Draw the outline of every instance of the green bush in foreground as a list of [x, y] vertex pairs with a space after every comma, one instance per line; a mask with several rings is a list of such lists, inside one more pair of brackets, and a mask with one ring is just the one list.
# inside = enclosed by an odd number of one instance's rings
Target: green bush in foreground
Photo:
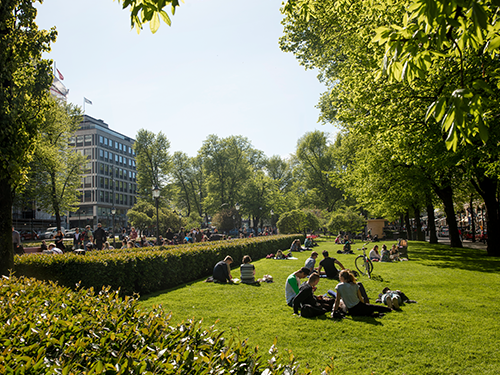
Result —
[[110, 292], [109, 287], [96, 294], [93, 290], [79, 289], [75, 291], [50, 283], [28, 278], [4, 277], [0, 282], [0, 373], [5, 374], [191, 374], [298, 374], [298, 367], [293, 354], [289, 352], [282, 358], [273, 344], [271, 350], [275, 356], [271, 361], [262, 361], [256, 348], [252, 348], [232, 335], [227, 341], [213, 326], [206, 329], [200, 329], [201, 322], [187, 321], [174, 326], [169, 325], [171, 315], [166, 315], [159, 307], [146, 312], [139, 309], [137, 299], [133, 297], [120, 298], [117, 292]]

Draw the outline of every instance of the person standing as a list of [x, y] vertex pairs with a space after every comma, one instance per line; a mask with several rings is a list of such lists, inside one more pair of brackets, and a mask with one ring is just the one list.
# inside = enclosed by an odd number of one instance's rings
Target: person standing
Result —
[[20, 234], [12, 226], [12, 237], [13, 249], [15, 254], [23, 254], [24, 252], [23, 248], [22, 247]]
[[103, 244], [106, 240], [107, 236], [106, 237], [106, 233], [102, 227], [101, 223], [97, 223], [97, 229], [95, 230], [93, 235], [94, 239], [94, 244], [97, 250], [102, 250], [103, 246]]
[[83, 242], [83, 237], [81, 233], [79, 232], [79, 228], [76, 228], [73, 237], [73, 242], [74, 248], [75, 250], [80, 249], [81, 249]]
[[93, 235], [91, 230], [90, 225], [87, 225], [83, 234], [83, 243], [86, 248], [89, 243], [92, 244], [93, 240]]
[[63, 253], [65, 250], [65, 246], [63, 240], [64, 240], [64, 236], [61, 229], [60, 228], [57, 232], [56, 236], [54, 238], [55, 243], [56, 247], [62, 251]]

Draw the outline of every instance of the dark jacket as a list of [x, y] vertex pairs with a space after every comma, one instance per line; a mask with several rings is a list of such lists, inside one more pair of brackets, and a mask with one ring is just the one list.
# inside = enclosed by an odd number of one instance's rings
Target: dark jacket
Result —
[[219, 261], [215, 266], [213, 272], [213, 277], [214, 281], [219, 281], [217, 282], [225, 283], [230, 280], [229, 273], [229, 266], [226, 262], [222, 261]]

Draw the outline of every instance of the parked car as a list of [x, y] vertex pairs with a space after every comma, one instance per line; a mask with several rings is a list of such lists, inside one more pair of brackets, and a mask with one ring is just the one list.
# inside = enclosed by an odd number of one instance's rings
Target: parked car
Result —
[[439, 236], [444, 237], [449, 237], [449, 227], [445, 226], [447, 227], [442, 227], [440, 231], [439, 232]]
[[[76, 231], [76, 228], [71, 228], [70, 230], [66, 231], [64, 236], [67, 238], [73, 238], [74, 235]], [[81, 229], [80, 232], [81, 234]]]
[[[57, 234], [57, 227], [48, 227], [46, 231], [43, 236], [44, 239], [53, 239]], [[61, 227], [61, 230], [64, 236], [65, 232], [66, 232], [64, 227]]]
[[27, 230], [24, 230], [20, 231], [20, 236], [22, 241], [29, 240], [34, 240], [39, 239], [39, 237], [36, 231]]

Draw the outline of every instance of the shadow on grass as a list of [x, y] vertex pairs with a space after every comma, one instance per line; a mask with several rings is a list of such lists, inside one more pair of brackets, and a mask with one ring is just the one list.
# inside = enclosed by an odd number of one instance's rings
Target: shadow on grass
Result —
[[351, 319], [354, 321], [358, 322], [362, 322], [370, 324], [375, 326], [379, 326], [383, 325], [382, 322], [378, 321], [375, 317], [371, 317], [355, 316], [351, 316]]
[[455, 248], [445, 245], [437, 245], [420, 242], [411, 242], [409, 245], [409, 255], [410, 261], [417, 261], [430, 266], [441, 268], [450, 268], [467, 270], [471, 271], [488, 272], [500, 272], [500, 258], [488, 256], [484, 250], [467, 248]]

